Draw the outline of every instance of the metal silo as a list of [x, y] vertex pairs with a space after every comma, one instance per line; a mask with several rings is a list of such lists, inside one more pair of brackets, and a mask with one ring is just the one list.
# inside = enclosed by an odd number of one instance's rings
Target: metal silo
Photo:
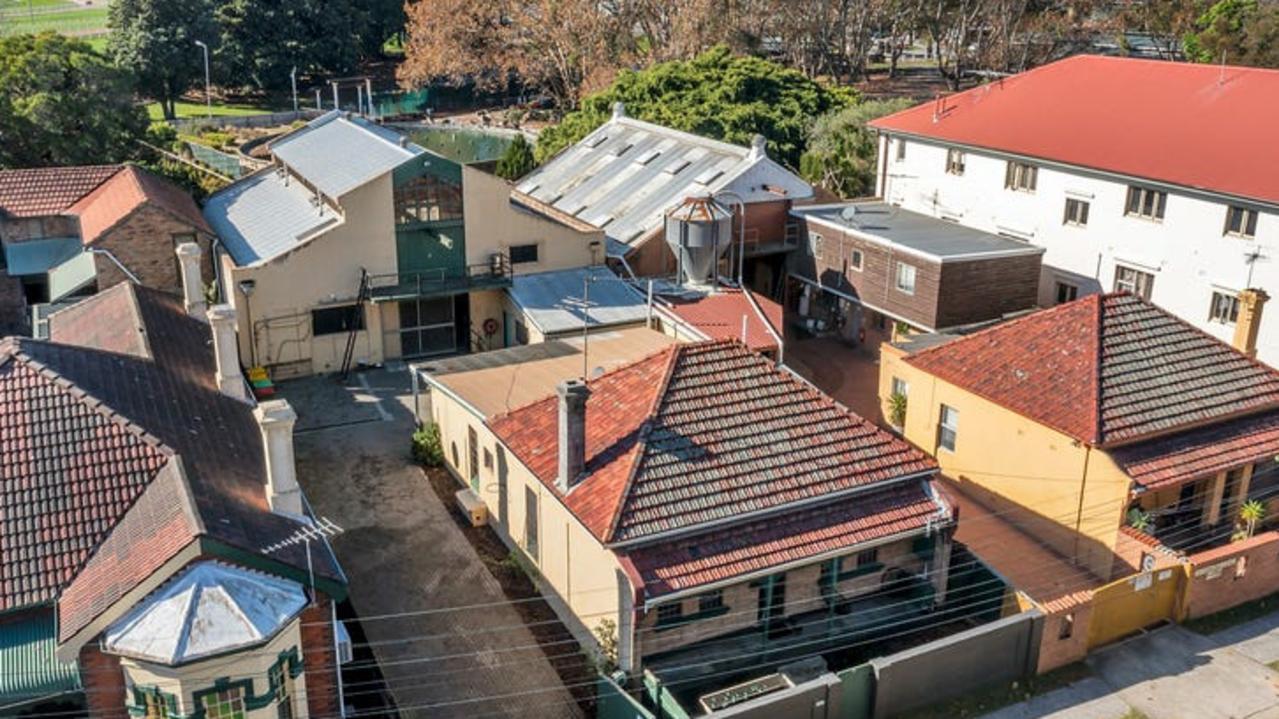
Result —
[[665, 233], [666, 239], [676, 257], [678, 281], [696, 285], [711, 284], [715, 278], [718, 262], [731, 243], [732, 225], [732, 214], [706, 193], [689, 197], [666, 215]]

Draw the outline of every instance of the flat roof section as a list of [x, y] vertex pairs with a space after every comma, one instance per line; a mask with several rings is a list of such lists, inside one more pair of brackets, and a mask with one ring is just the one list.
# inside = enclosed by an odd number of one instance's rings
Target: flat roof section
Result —
[[868, 240], [941, 262], [986, 259], [1043, 253], [1044, 249], [1019, 240], [966, 227], [957, 223], [904, 209], [879, 201], [861, 201], [847, 203], [800, 207], [790, 212], [794, 216], [846, 231]]
[[644, 326], [591, 333], [587, 345], [587, 362], [583, 363], [583, 341], [581, 336], [416, 364], [413, 369], [426, 377], [431, 384], [440, 386], [481, 412], [485, 418], [516, 409], [553, 394], [558, 383], [564, 380], [582, 377], [583, 366], [589, 366], [593, 376], [599, 367], [607, 371], [651, 355], [674, 343], [674, 339]]
[[582, 330], [584, 322], [592, 328], [643, 323], [647, 317], [647, 299], [628, 283], [603, 266], [594, 266], [513, 276], [513, 286], [507, 291], [513, 301], [523, 312], [537, 329], [548, 335]]

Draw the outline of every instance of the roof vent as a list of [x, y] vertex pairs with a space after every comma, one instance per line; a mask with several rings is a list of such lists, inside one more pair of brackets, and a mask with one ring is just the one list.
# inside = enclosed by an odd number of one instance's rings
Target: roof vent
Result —
[[624, 102], [618, 101], [614, 103], [612, 110], [612, 119], [615, 120], [626, 117]]
[[766, 138], [761, 134], [755, 134], [752, 138], [749, 159], [754, 160], [764, 159], [767, 155], [766, 150]]

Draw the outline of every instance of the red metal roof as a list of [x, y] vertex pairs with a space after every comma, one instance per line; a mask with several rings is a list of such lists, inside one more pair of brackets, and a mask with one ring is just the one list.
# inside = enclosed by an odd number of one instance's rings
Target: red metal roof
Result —
[[1275, 115], [1279, 114], [1279, 70], [1080, 55], [1075, 56], [872, 121], [877, 129], [1032, 157], [1269, 202], [1279, 202], [1279, 143], [1274, 142]]
[[144, 204], [149, 202], [178, 219], [187, 222], [194, 228], [211, 234], [212, 232], [191, 196], [171, 183], [135, 166], [129, 165], [73, 204], [66, 212], [79, 216], [82, 242], [88, 246]]
[[923, 482], [903, 482], [884, 489], [853, 496], [821, 507], [794, 512], [764, 521], [751, 522], [677, 541], [646, 546], [630, 552], [628, 556], [643, 580], [646, 594], [651, 598], [712, 583], [829, 553], [853, 549], [858, 544], [922, 529], [930, 522], [949, 521], [949, 512], [925, 491]]
[[782, 309], [779, 304], [752, 291], [753, 304], [739, 289], [723, 288], [716, 292], [691, 300], [671, 299], [663, 301], [665, 308], [684, 322], [698, 329], [710, 340], [729, 339], [742, 341], [742, 318], [746, 319], [746, 345], [758, 351], [776, 350], [778, 345], [776, 337], [780, 336], [782, 327]]
[[0, 170], [0, 214], [16, 218], [37, 217], [61, 214], [77, 201], [120, 171], [122, 165], [100, 165], [96, 166], [53, 167]]
[[1279, 406], [1279, 374], [1154, 305], [1126, 293], [1090, 296], [1022, 317], [907, 356], [907, 363], [1088, 444], [1101, 445], [1127, 442]]
[[[936, 469], [933, 460], [851, 412], [761, 356], [733, 341], [713, 341], [673, 346], [653, 356], [590, 381], [591, 394], [586, 404], [587, 476], [561, 500], [603, 542], [635, 540], [737, 518], [743, 514], [783, 509], [785, 505]], [[489, 420], [492, 430], [543, 483], [554, 490], [557, 470], [558, 412], [556, 399], [551, 397]]]

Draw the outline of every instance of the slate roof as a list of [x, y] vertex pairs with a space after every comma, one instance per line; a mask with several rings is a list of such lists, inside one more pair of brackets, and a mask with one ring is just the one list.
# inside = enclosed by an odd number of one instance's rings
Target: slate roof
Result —
[[782, 332], [782, 309], [780, 305], [768, 298], [753, 292], [749, 300], [742, 291], [732, 288], [722, 288], [717, 292], [698, 295], [662, 298], [662, 307], [681, 321], [693, 326], [708, 339], [734, 339], [742, 342], [742, 319], [746, 318], [746, 345], [758, 351], [776, 350], [778, 346], [778, 338]]
[[735, 525], [685, 539], [636, 548], [627, 555], [643, 581], [647, 597], [652, 598], [697, 587], [786, 564], [840, 551], [867, 542], [921, 530], [933, 523], [949, 521], [949, 510], [926, 489], [924, 481], [897, 483], [887, 488], [815, 508], [792, 512], [778, 517]]
[[267, 261], [293, 249], [320, 231], [343, 221], [341, 215], [326, 202], [312, 203], [314, 194], [301, 183], [281, 176], [280, 170], [268, 168], [235, 183], [209, 197], [202, 213], [238, 266], [247, 266]]
[[211, 230], [191, 196], [171, 183], [137, 166], [126, 165], [122, 169], [72, 205], [66, 212], [79, 216], [82, 243], [91, 245], [109, 230], [144, 204], [149, 203], [181, 221], [188, 223], [195, 229], [206, 232]]
[[341, 112], [333, 111], [311, 121], [298, 130], [270, 143], [269, 147], [274, 157], [329, 197], [336, 199], [424, 153], [424, 149], [410, 143], [401, 135], [357, 117], [350, 117]]
[[[599, 540], [610, 543], [644, 540], [783, 510], [797, 502], [824, 501], [889, 480], [933, 473], [936, 464], [928, 457], [837, 404], [812, 387], [742, 345], [730, 340], [677, 345], [587, 382], [592, 392], [586, 404], [586, 475], [561, 500]], [[543, 483], [556, 492], [558, 399], [552, 396], [488, 421], [493, 432]]]
[[616, 116], [521, 180], [516, 187], [517, 193], [603, 229], [610, 240], [625, 245], [636, 242], [661, 226], [665, 212], [693, 193], [717, 192], [731, 186], [748, 202], [784, 199], [805, 199], [812, 196], [812, 187], [762, 153], [746, 148], [622, 116]]
[[[259, 431], [250, 405], [220, 394], [216, 386], [208, 325], [186, 315], [178, 297], [123, 283], [49, 317], [51, 342], [9, 338], [0, 371], [0, 417], [19, 422], [20, 432], [0, 434], [5, 471], [0, 516], [15, 519], [19, 530], [0, 539], [0, 555], [20, 572], [20, 582], [4, 587], [11, 607], [47, 600], [59, 589], [59, 635], [66, 640], [194, 540], [205, 538], [255, 554], [299, 529], [298, 521], [270, 513], [265, 498], [265, 463]], [[295, 546], [270, 555], [280, 563], [305, 572], [305, 550]], [[315, 552], [317, 576], [341, 580], [341, 572], [324, 552]], [[8, 560], [9, 536], [24, 537], [13, 563]], [[90, 527], [70, 532], [87, 518], [95, 520]]]
[[91, 166], [52, 167], [0, 170], [0, 214], [15, 218], [38, 217], [61, 214], [82, 197], [89, 193], [122, 169], [122, 165], [96, 165]]
[[1170, 433], [1197, 425], [1279, 407], [1279, 374], [1152, 304], [1124, 292], [1091, 296], [1040, 311], [907, 356], [905, 361], [944, 380], [1090, 445], [1114, 445]]
[[1110, 454], [1127, 475], [1144, 488], [1150, 490], [1173, 486], [1255, 462], [1272, 462], [1279, 453], [1279, 412], [1268, 412], [1228, 421], [1112, 450]]
[[1279, 71], [1245, 67], [1078, 55], [871, 121], [876, 129], [1027, 156], [1279, 204], [1279, 186], [1272, 169], [1279, 165], [1279, 143], [1271, 142], [1275, 114], [1279, 111]]

